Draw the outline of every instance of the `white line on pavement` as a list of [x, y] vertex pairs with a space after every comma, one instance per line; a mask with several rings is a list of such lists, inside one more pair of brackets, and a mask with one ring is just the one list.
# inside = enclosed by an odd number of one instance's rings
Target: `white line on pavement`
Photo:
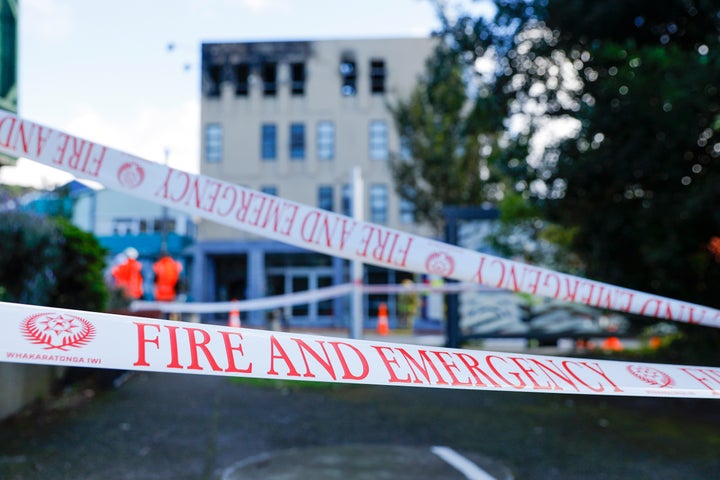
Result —
[[446, 462], [463, 474], [469, 480], [497, 480], [472, 462], [449, 447], [443, 446], [433, 446], [431, 449], [432, 452]]

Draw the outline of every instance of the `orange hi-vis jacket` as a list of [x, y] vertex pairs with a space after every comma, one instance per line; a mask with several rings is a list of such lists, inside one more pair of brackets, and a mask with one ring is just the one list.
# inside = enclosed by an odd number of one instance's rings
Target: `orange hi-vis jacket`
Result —
[[176, 295], [176, 288], [182, 269], [182, 264], [168, 256], [164, 256], [153, 264], [153, 270], [155, 274], [155, 285], [154, 296], [156, 301], [171, 301], [175, 299]]
[[129, 258], [123, 263], [113, 268], [111, 272], [117, 286], [123, 289], [128, 298], [137, 299], [143, 296], [142, 264], [136, 259]]

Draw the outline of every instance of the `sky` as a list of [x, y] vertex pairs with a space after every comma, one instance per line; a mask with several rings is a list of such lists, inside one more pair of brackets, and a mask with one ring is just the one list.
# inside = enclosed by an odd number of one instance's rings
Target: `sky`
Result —
[[[439, 26], [432, 4], [427, 0], [135, 0], [113, 1], [83, 0], [19, 0], [18, 53], [18, 112], [21, 117], [152, 161], [167, 162], [172, 167], [196, 173], [199, 169], [200, 46], [203, 42], [273, 40], [304, 40], [342, 38], [425, 37]], [[19, 159], [16, 167], [0, 168], [0, 182], [45, 188], [68, 182], [72, 176], [26, 159]]]

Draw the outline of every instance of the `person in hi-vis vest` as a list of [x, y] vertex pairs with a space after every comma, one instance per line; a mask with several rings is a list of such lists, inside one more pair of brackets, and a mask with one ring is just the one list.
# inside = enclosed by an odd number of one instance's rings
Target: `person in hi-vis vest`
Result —
[[154, 299], [157, 301], [174, 301], [177, 294], [176, 288], [183, 268], [181, 262], [174, 260], [167, 252], [162, 252], [160, 259], [153, 264], [153, 271], [155, 275], [155, 282]]
[[142, 297], [143, 293], [143, 288], [142, 265], [137, 259], [139, 253], [135, 248], [129, 247], [124, 252], [126, 260], [112, 269], [111, 273], [117, 287], [121, 288], [127, 297], [133, 299], [138, 299]]

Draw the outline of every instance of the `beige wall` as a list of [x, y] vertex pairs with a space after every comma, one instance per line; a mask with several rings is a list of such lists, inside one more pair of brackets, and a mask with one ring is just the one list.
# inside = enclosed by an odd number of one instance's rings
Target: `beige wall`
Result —
[[[365, 218], [369, 219], [367, 193], [372, 183], [387, 184], [389, 196], [388, 226], [416, 233], [428, 233], [412, 225], [402, 225], [399, 220], [399, 204], [386, 161], [372, 160], [369, 154], [369, 123], [374, 120], [385, 120], [389, 134], [389, 148], [391, 152], [399, 152], [399, 141], [387, 104], [408, 96], [424, 69], [425, 61], [431, 52], [434, 41], [426, 38], [398, 39], [328, 40], [309, 42], [309, 56], [306, 60], [306, 93], [299, 97], [291, 97], [288, 85], [289, 65], [280, 61], [278, 71], [279, 86], [277, 97], [263, 97], [261, 80], [258, 76], [252, 77], [249, 97], [235, 97], [231, 81], [222, 85], [220, 99], [202, 97], [201, 112], [201, 173], [255, 189], [268, 185], [277, 186], [278, 196], [313, 206], [317, 206], [317, 185], [334, 185], [334, 203], [336, 211], [341, 212], [342, 185], [349, 183], [353, 166], [361, 166], [365, 184]], [[204, 126], [210, 123], [223, 124], [224, 144], [223, 161], [217, 164], [207, 163], [204, 157]], [[318, 122], [330, 120], [335, 123], [335, 160], [318, 160], [316, 153], [316, 128]], [[348, 52], [353, 55], [358, 68], [356, 96], [345, 97], [341, 96], [339, 67], [342, 56]], [[306, 155], [302, 162], [289, 159], [289, 129], [292, 122], [305, 123]], [[261, 125], [268, 122], [277, 124], [277, 161], [261, 160]], [[203, 220], [199, 227], [198, 240], [248, 238], [241, 232]], [[370, 94], [370, 59], [384, 59], [386, 75], [386, 94]]]
[[2, 388], [0, 395], [0, 419], [13, 415], [36, 400], [45, 398], [57, 384], [65, 372], [65, 367], [4, 363], [0, 363], [0, 384]]

